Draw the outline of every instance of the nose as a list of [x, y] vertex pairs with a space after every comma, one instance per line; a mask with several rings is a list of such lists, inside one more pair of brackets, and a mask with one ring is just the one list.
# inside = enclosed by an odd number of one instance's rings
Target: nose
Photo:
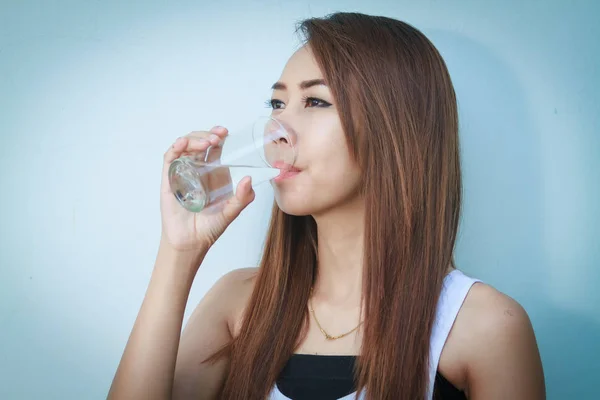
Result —
[[295, 147], [297, 143], [297, 135], [295, 130], [290, 122], [280, 116], [276, 117], [272, 116], [272, 119], [276, 121], [272, 124], [272, 128], [269, 130], [269, 134], [272, 135], [272, 140], [277, 143], [285, 145], [286, 144], [290, 146]]
[[270, 163], [276, 162], [282, 162], [288, 165], [294, 165], [296, 157], [296, 140], [297, 136], [294, 129], [292, 127], [287, 121], [272, 116], [265, 131], [265, 150]]

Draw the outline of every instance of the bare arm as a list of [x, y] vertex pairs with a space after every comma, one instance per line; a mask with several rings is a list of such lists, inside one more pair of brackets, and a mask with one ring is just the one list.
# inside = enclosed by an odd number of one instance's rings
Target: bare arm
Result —
[[[197, 131], [177, 139], [164, 155], [160, 197], [162, 228], [161, 242], [149, 286], [108, 395], [108, 400], [167, 400], [173, 397], [176, 364], [180, 341], [184, 312], [192, 283], [198, 269], [211, 245], [217, 240], [227, 227], [255, 197], [250, 180], [246, 178], [239, 182], [234, 196], [225, 200], [209, 212], [192, 213], [183, 208], [175, 198], [169, 183], [169, 170], [172, 162], [184, 154], [194, 154], [201, 159], [206, 158], [208, 149], [216, 146], [227, 136], [227, 129], [215, 127], [209, 132]], [[218, 307], [206, 307], [194, 317], [194, 326], [201, 325], [207, 327], [196, 331], [200, 336], [196, 339], [205, 344], [205, 351], [217, 350], [219, 343], [225, 342], [229, 337], [223, 327], [228, 312]], [[208, 161], [217, 161], [221, 152], [216, 150], [209, 153]], [[204, 304], [216, 304], [215, 295], [210, 295]], [[187, 374], [186, 369], [180, 369], [182, 376]]]
[[199, 265], [204, 257], [205, 251], [182, 252], [173, 250], [169, 245], [161, 243], [148, 289], [131, 333], [108, 395], [109, 400], [126, 399], [170, 399], [172, 390], [176, 359], [185, 308], [196, 268], [192, 268], [191, 265]]
[[166, 246], [161, 248], [149, 287], [109, 393], [109, 399], [215, 399], [221, 389], [230, 361], [225, 357], [214, 363], [203, 363], [205, 359], [213, 354], [232, 339], [233, 318], [240, 314], [253, 288], [253, 282], [249, 279], [255, 275], [256, 269], [243, 269], [231, 271], [220, 279], [205, 295], [192, 314], [182, 334], [181, 330], [185, 306], [193, 277], [181, 272], [190, 269], [185, 267], [187, 263], [199, 264], [205, 255], [176, 255]]
[[203, 361], [232, 340], [235, 333], [235, 326], [239, 319], [253, 288], [254, 279], [248, 279], [254, 277], [256, 273], [256, 268], [250, 268], [231, 271], [220, 279], [206, 295], [198, 305], [190, 318], [182, 335], [175, 371], [175, 378], [173, 394], [173, 399], [179, 400], [190, 399], [216, 399], [224, 381], [229, 365], [229, 358], [223, 358], [214, 363], [204, 363]]
[[531, 322], [525, 310], [514, 300], [490, 287], [480, 285], [472, 291], [479, 291], [478, 299], [480, 303], [477, 308], [486, 312], [479, 312], [478, 319], [473, 321], [467, 373], [467, 390], [470, 399], [481, 400], [541, 400], [546, 398], [544, 376], [539, 352]]

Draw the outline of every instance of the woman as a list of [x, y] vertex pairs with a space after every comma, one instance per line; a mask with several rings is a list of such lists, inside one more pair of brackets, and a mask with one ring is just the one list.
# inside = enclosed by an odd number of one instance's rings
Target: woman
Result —
[[306, 42], [289, 60], [279, 81], [273, 86], [272, 114], [293, 131], [299, 153], [294, 176], [273, 184], [276, 199], [261, 265], [256, 269], [233, 270], [218, 281], [197, 306], [180, 338], [185, 305], [194, 276], [209, 248], [254, 197], [248, 178], [241, 182], [237, 194], [216, 214], [190, 214], [178, 205], [165, 178], [170, 163], [184, 152], [202, 152], [228, 134], [224, 128], [216, 127], [209, 132], [195, 132], [177, 140], [165, 155], [161, 198], [162, 236], [152, 279], [109, 393], [109, 399], [354, 399], [487, 399], [541, 399], [545, 397], [543, 372], [534, 334], [527, 314], [514, 300], [454, 269], [453, 255], [461, 201], [461, 186], [456, 98], [447, 69], [437, 50], [417, 29], [396, 20], [353, 13], [338, 13], [325, 18], [313, 18], [301, 23]]

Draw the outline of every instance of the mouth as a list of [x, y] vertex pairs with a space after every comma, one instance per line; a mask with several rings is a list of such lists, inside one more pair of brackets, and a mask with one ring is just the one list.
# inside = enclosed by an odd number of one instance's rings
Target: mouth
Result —
[[291, 178], [299, 174], [301, 171], [300, 169], [292, 166], [283, 162], [277, 162], [273, 163], [273, 167], [279, 169], [280, 171], [279, 175], [274, 178], [273, 181], [278, 182]]

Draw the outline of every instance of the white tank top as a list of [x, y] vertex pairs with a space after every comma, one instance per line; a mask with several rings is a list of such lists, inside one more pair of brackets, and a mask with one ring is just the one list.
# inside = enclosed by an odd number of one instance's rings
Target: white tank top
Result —
[[[469, 277], [458, 270], [454, 270], [445, 277], [440, 297], [438, 302], [435, 321], [430, 341], [429, 381], [426, 399], [432, 400], [434, 383], [440, 357], [442, 350], [459, 311], [472, 285], [480, 281]], [[275, 385], [266, 400], [291, 400], [279, 391]], [[359, 395], [354, 392], [337, 400], [364, 400], [364, 392]]]

